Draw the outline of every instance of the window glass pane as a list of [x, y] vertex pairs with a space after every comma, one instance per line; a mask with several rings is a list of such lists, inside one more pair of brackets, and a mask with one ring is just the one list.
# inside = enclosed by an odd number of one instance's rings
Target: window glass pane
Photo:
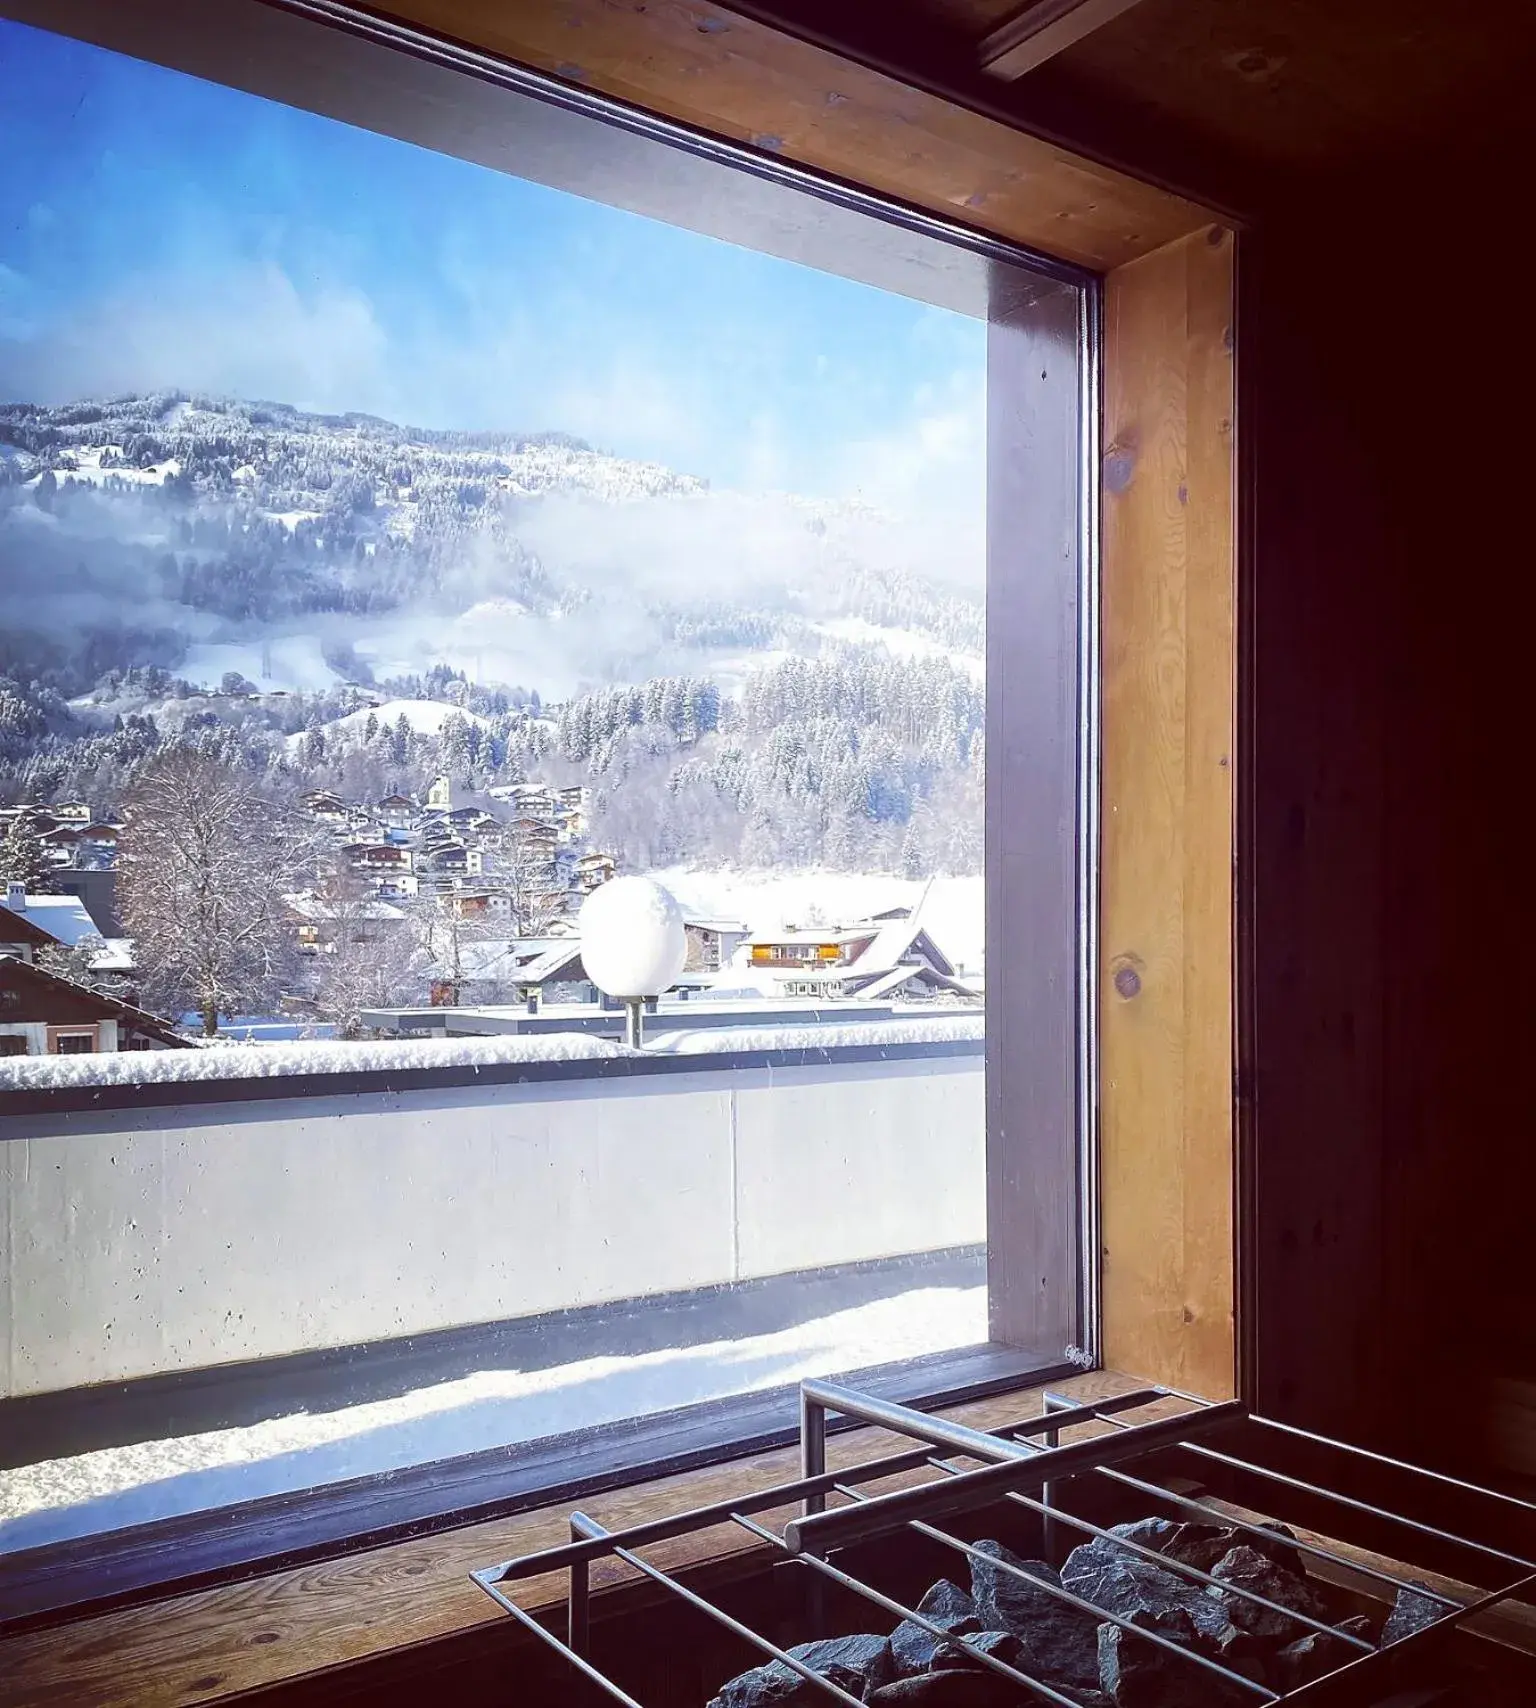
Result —
[[[229, 41], [156, 37], [148, 6], [143, 58], [0, 18], [0, 657], [0, 856], [34, 964], [0, 959], [13, 1130], [0, 1183], [15, 1230], [0, 1399], [58, 1402], [0, 1467], [0, 1551], [397, 1469], [989, 1342], [984, 1052], [989, 380], [1000, 303], [1076, 289], [1008, 260], [263, 8], [231, 7]], [[99, 1009], [102, 1040], [56, 1034], [52, 1061], [24, 1040]], [[1059, 1221], [1076, 1215], [1066, 1168], [1037, 1178]], [[1070, 808], [1049, 820], [1072, 866]], [[1077, 693], [1068, 646], [1057, 701]]]

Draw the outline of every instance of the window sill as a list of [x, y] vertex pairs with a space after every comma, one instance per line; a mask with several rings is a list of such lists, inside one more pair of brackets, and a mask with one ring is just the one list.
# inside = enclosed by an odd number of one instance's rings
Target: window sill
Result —
[[[550, 1503], [570, 1502], [642, 1477], [665, 1476], [781, 1448], [797, 1438], [797, 1389], [786, 1386], [428, 1464], [0, 1555], [0, 1636], [143, 1602], [385, 1546], [401, 1539], [483, 1523]], [[863, 1389], [929, 1407], [958, 1404], [1054, 1378], [1063, 1369], [1042, 1354], [986, 1345], [886, 1366], [856, 1376]]]
[[[651, 1477], [637, 1482], [633, 1458], [625, 1468], [605, 1431], [546, 1445], [567, 1476], [520, 1501], [504, 1483], [499, 1512], [455, 1519], [453, 1528], [406, 1523], [395, 1540], [366, 1539], [366, 1551], [318, 1560], [299, 1549], [240, 1574], [248, 1578], [146, 1605], [123, 1606], [12, 1635], [0, 1647], [0, 1702], [127, 1708], [152, 1702], [164, 1708], [217, 1701], [381, 1659], [397, 1651], [483, 1635], [505, 1643], [506, 1622], [467, 1577], [478, 1565], [567, 1540], [566, 1516], [576, 1498], [603, 1523], [629, 1524], [793, 1476], [799, 1459], [783, 1421], [784, 1395], [755, 1397], [769, 1406], [756, 1437], [709, 1445], [707, 1432], [721, 1420], [651, 1419], [648, 1424]], [[1085, 1398], [1120, 1393], [1140, 1384], [1110, 1371], [1056, 1379], [1018, 1374], [1024, 1355], [993, 1347], [924, 1362], [924, 1373], [963, 1379], [943, 1402], [946, 1412], [978, 1427], [995, 1427], [1040, 1410], [1041, 1382]], [[858, 1430], [842, 1433], [828, 1448], [831, 1464], [853, 1462], [884, 1450], [882, 1431]], [[909, 1396], [918, 1391], [910, 1368], [857, 1379], [863, 1388]], [[563, 1597], [563, 1580], [529, 1580], [519, 1597], [530, 1608], [551, 1606]], [[745, 1537], [733, 1544], [716, 1530], [698, 1540], [694, 1563], [756, 1545]], [[93, 1561], [78, 1561], [76, 1571], [106, 1593], [115, 1566], [98, 1547]], [[168, 1556], [189, 1556], [188, 1544], [167, 1537], [162, 1544]], [[275, 1513], [266, 1521], [269, 1538], [280, 1541], [285, 1521]], [[673, 1452], [659, 1451], [660, 1431], [670, 1431]]]

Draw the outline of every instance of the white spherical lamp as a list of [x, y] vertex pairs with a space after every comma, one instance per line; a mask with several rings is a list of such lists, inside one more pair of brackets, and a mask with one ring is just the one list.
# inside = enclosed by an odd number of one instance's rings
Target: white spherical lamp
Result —
[[638, 1041], [638, 1008], [643, 999], [660, 996], [677, 981], [686, 961], [687, 947], [682, 910], [670, 892], [650, 877], [627, 876], [609, 880], [586, 898], [579, 916], [583, 965], [590, 980], [607, 995], [624, 1000], [631, 1007], [630, 1041]]

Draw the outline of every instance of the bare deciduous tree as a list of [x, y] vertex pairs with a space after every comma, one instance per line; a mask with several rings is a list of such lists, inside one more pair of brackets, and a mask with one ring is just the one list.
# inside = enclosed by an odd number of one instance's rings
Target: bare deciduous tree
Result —
[[134, 1001], [136, 994], [129, 980], [120, 972], [97, 964], [107, 950], [107, 943], [98, 933], [85, 933], [70, 946], [62, 942], [38, 947], [34, 960], [43, 970], [85, 987], [122, 1000]]
[[431, 981], [445, 988], [449, 998], [447, 1006], [459, 1006], [465, 982], [480, 971], [480, 957], [470, 952], [472, 946], [501, 938], [504, 930], [484, 915], [465, 911], [459, 897], [451, 893], [440, 896], [424, 891], [408, 904], [407, 913], [430, 970]]
[[291, 970], [294, 942], [284, 896], [300, 886], [315, 857], [315, 834], [249, 776], [204, 755], [178, 748], [155, 760], [124, 797], [125, 826], [119, 846], [121, 908], [148, 996], [169, 1008], [196, 1010], [207, 1036], [216, 1035], [220, 1016], [274, 1000]]
[[426, 991], [426, 957], [419, 933], [403, 909], [379, 900], [360, 875], [343, 867], [324, 874], [315, 894], [315, 917], [319, 939], [314, 965], [313, 989], [317, 1013], [335, 1024], [341, 1037], [356, 1037], [362, 1029], [361, 1015], [366, 1009], [402, 1006], [421, 1001]]
[[565, 913], [565, 897], [551, 849], [547, 843], [514, 825], [507, 828], [500, 841], [497, 868], [498, 880], [508, 895], [511, 933], [526, 938], [543, 935]]

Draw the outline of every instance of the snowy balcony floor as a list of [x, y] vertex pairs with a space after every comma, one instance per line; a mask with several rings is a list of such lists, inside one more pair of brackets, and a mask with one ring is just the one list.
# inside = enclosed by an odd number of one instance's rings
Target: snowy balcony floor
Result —
[[248, 1426], [108, 1449], [0, 1472], [0, 1552], [6, 1552], [587, 1428], [668, 1409], [980, 1343], [986, 1339], [986, 1289], [978, 1286], [915, 1289], [769, 1333], [624, 1356], [599, 1357], [537, 1370], [491, 1369], [384, 1400], [311, 1414], [300, 1412]]

